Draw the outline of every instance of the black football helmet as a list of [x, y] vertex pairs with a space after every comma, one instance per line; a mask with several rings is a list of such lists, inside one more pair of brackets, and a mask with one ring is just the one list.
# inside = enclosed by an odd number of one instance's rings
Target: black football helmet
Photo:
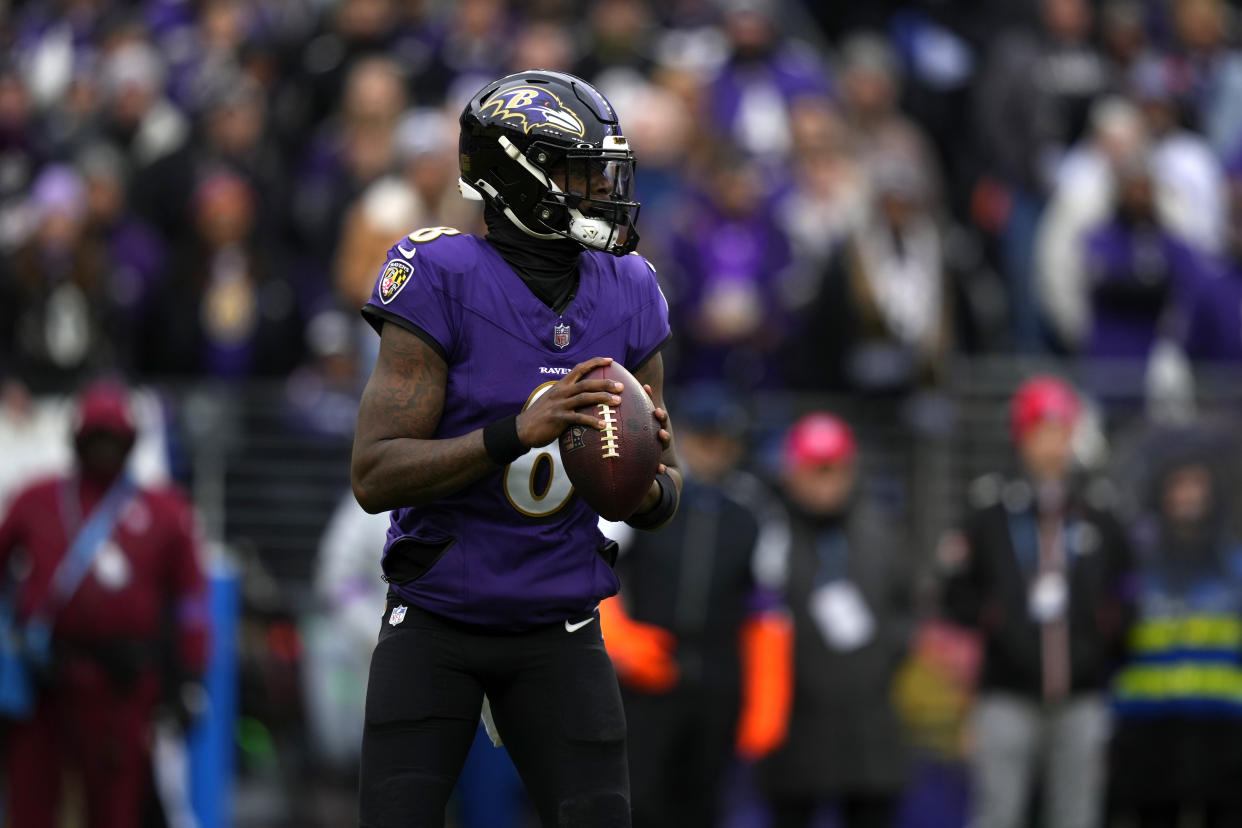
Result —
[[460, 118], [459, 153], [462, 195], [480, 197], [498, 209], [525, 234], [538, 239], [570, 238], [587, 248], [622, 255], [634, 251], [639, 240], [635, 225], [640, 204], [633, 199], [635, 158], [620, 128], [614, 108], [594, 86], [575, 76], [561, 72], [534, 70], [512, 74], [489, 84], [472, 97]]

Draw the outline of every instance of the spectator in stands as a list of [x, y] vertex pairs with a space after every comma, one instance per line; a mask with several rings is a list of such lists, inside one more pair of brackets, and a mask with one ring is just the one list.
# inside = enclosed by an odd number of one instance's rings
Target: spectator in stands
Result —
[[1074, 473], [1072, 439], [1082, 405], [1072, 387], [1056, 377], [1036, 376], [1021, 384], [1011, 400], [1010, 429], [1020, 465], [1016, 476], [988, 475], [971, 484], [969, 512], [960, 533], [940, 545], [938, 561], [946, 577], [942, 592], [946, 617], [980, 632], [984, 649], [974, 720], [972, 825], [982, 828], [1013, 828], [1025, 824], [1035, 779], [1042, 778], [1042, 823], [1055, 828], [1086, 828], [1100, 824], [1108, 717], [1104, 693], [1125, 632], [1128, 547], [1101, 485], [1088, 485]]
[[0, 362], [37, 394], [70, 390], [94, 371], [107, 370], [124, 363], [124, 354], [117, 353], [117, 318], [107, 244], [87, 230], [87, 192], [80, 175], [70, 165], [48, 165], [40, 173], [31, 192], [31, 206], [36, 222], [34, 234], [13, 254], [0, 262]]
[[41, 110], [53, 106], [71, 91], [75, 75], [84, 68], [92, 65], [95, 54], [107, 42], [116, 36], [118, 14], [112, 4], [105, 2], [85, 3], [46, 3], [24, 4], [6, 16], [6, 45], [24, 73], [35, 107]]
[[369, 185], [348, 207], [343, 217], [335, 262], [335, 285], [337, 296], [346, 307], [361, 308], [372, 294], [377, 274], [383, 269], [387, 247], [413, 229], [426, 226], [424, 206], [418, 194], [403, 181], [394, 176], [386, 176]]
[[870, 170], [860, 162], [844, 122], [828, 99], [805, 99], [794, 107], [791, 116], [794, 149], [790, 164], [790, 186], [779, 195], [775, 208], [776, 217], [790, 240], [794, 262], [784, 283], [783, 298], [787, 307], [796, 313], [812, 301], [820, 289], [830, 262], [866, 218], [870, 202]]
[[35, 178], [43, 161], [44, 150], [36, 126], [30, 93], [22, 76], [15, 68], [0, 64], [0, 162], [8, 172], [0, 180], [0, 254], [9, 255], [24, 241], [29, 228], [23, 219], [31, 184]]
[[[314, 33], [290, 44], [299, 51], [295, 64], [296, 78], [294, 100], [304, 119], [302, 126], [312, 130], [331, 120], [339, 110], [357, 64], [382, 55], [403, 75], [407, 68], [403, 60], [412, 56], [415, 62], [424, 57], [425, 45], [416, 38], [404, 39], [397, 3], [392, 0], [343, 0], [318, 12], [318, 25]], [[304, 133], [299, 143], [305, 145]]]
[[1197, 812], [1202, 825], [1212, 828], [1242, 824], [1242, 717], [1242, 547], [1229, 523], [1237, 501], [1228, 474], [1233, 447], [1220, 436], [1194, 431], [1161, 435], [1151, 449], [1159, 456], [1142, 515], [1133, 528], [1138, 589], [1138, 617], [1129, 639], [1128, 660], [1113, 686], [1117, 720], [1111, 752], [1110, 777], [1118, 807], [1141, 828], [1184, 824], [1186, 815]]
[[[86, 220], [88, 232], [106, 246], [109, 269], [110, 296], [130, 326], [134, 325], [145, 310], [150, 293], [165, 276], [166, 240], [131, 209], [126, 194], [128, 171], [125, 160], [112, 145], [102, 142], [89, 144], [77, 157], [76, 164], [85, 185]], [[132, 362], [132, 346], [127, 352], [127, 365]], [[118, 336], [127, 335], [118, 331]]]
[[761, 783], [771, 806], [774, 828], [810, 828], [820, 807], [830, 802], [838, 807], [842, 825], [851, 828], [878, 828], [896, 825], [897, 806], [907, 780], [905, 747], [891, 696], [895, 675], [909, 647], [913, 626], [913, 559], [864, 492], [859, 477], [857, 444], [850, 428], [835, 415], [815, 411], [796, 420], [785, 436], [780, 472], [792, 528], [786, 594], [795, 626], [794, 699], [787, 740], [761, 767]]
[[291, 219], [296, 232], [297, 252], [305, 270], [304, 281], [317, 282], [325, 294], [330, 281], [326, 266], [333, 258], [346, 206], [368, 186], [385, 175], [396, 172], [398, 163], [395, 129], [406, 104], [405, 84], [397, 64], [389, 58], [376, 56], [357, 60], [347, 75], [341, 102], [335, 117], [323, 124], [312, 138], [293, 187], [293, 212]]
[[1150, 157], [1143, 155], [1116, 169], [1117, 189], [1115, 212], [1085, 238], [1085, 272], [1089, 301], [1089, 320], [1081, 354], [1093, 358], [1124, 358], [1146, 360], [1158, 336], [1171, 322], [1171, 311], [1185, 285], [1179, 285], [1180, 263], [1189, 254], [1158, 215], [1156, 189]]
[[[1074, 352], [1082, 347], [1090, 328], [1090, 307], [1089, 284], [1085, 271], [1085, 239], [1088, 233], [1105, 222], [1115, 206], [1116, 170], [1133, 166], [1147, 152], [1148, 138], [1141, 114], [1131, 102], [1121, 97], [1108, 97], [1098, 100], [1092, 107], [1090, 118], [1090, 135], [1068, 152], [1057, 170], [1056, 184], [1049, 203], [1040, 219], [1034, 254], [1035, 286], [1050, 337], [1060, 349]], [[1154, 195], [1160, 215], [1168, 216], [1163, 191], [1157, 186]]]
[[104, 58], [101, 68], [106, 117], [106, 137], [120, 148], [131, 165], [136, 202], [135, 207], [154, 223], [164, 227], [162, 209], [165, 202], [158, 197], [161, 173], [152, 174], [152, 165], [183, 148], [191, 136], [189, 119], [165, 96], [166, 69], [162, 57], [147, 41], [132, 38], [124, 42]]
[[1172, 68], [1168, 63], [1154, 58], [1146, 58], [1135, 65], [1130, 76], [1130, 87], [1133, 100], [1141, 109], [1151, 145], [1150, 158], [1153, 178], [1161, 182], [1174, 202], [1174, 214], [1178, 219], [1176, 229], [1185, 241], [1207, 251], [1218, 252], [1224, 247], [1226, 212], [1226, 181], [1222, 162], [1202, 135], [1183, 126], [1183, 94], [1171, 74]]
[[84, 52], [76, 56], [69, 70], [70, 77], [63, 92], [40, 108], [40, 136], [41, 150], [52, 158], [66, 158], [75, 155], [89, 142], [97, 140], [103, 125], [103, 93], [99, 71], [100, 57], [90, 52]]
[[925, 131], [898, 109], [900, 90], [900, 68], [895, 54], [884, 39], [875, 34], [856, 34], [847, 39], [841, 48], [840, 87], [844, 117], [855, 154], [871, 174], [881, 173], [885, 166], [896, 163], [923, 179], [918, 185], [928, 203], [939, 209], [942, 197], [938, 162]]
[[1194, 122], [1220, 157], [1228, 157], [1242, 146], [1242, 54], [1230, 40], [1229, 23], [1230, 10], [1222, 0], [1175, 0], [1171, 4], [1173, 29], [1176, 36], [1176, 49], [1169, 57], [1174, 75], [1189, 78], [1189, 96]]
[[222, 74], [215, 85], [203, 92], [199, 139], [196, 143], [194, 165], [196, 172], [214, 165], [224, 166], [241, 175], [248, 181], [260, 199], [259, 231], [272, 239], [284, 232], [290, 212], [288, 166], [272, 139], [269, 127], [269, 111], [264, 89], [253, 79], [238, 71]]
[[421, 203], [422, 217], [409, 227], [449, 226], [466, 233], [483, 227], [482, 212], [477, 203], [463, 198], [458, 186], [457, 151], [456, 139], [458, 127], [454, 119], [436, 109], [421, 107], [407, 110], [397, 128], [397, 148], [402, 177]]
[[1106, 89], [1110, 78], [1107, 64], [1090, 39], [1093, 20], [1092, 8], [1088, 0], [1039, 0], [1039, 28], [1033, 31], [1014, 29], [993, 40], [976, 89], [979, 136], [987, 169], [1006, 189], [1008, 208], [1002, 235], [1003, 269], [1009, 284], [1009, 302], [1016, 345], [1022, 352], [1044, 348], [1033, 296], [1032, 256], [1037, 224], [1062, 155], [1086, 131], [1090, 103]]
[[1201, 363], [1242, 365], [1242, 331], [1239, 327], [1239, 320], [1242, 316], [1242, 180], [1235, 178], [1230, 187], [1227, 248], [1223, 256], [1215, 260], [1195, 256], [1183, 259], [1182, 263], [1186, 270], [1182, 278], [1190, 289], [1174, 326], [1173, 339], [1189, 359]]
[[242, 50], [253, 27], [254, 6], [237, 0], [206, 0], [199, 7], [191, 25], [180, 29], [175, 47], [166, 50], [170, 53], [168, 86], [170, 98], [188, 112], [196, 113], [208, 95], [221, 85], [236, 81]]
[[510, 10], [507, 0], [462, 0], [453, 5], [432, 38], [432, 62], [415, 79], [416, 102], [426, 105], [444, 105], [456, 112], [472, 92], [503, 73], [503, 67], [509, 64], [512, 42], [513, 23], [521, 18]]
[[306, 359], [289, 373], [285, 381], [284, 400], [288, 432], [317, 436], [327, 443], [339, 442], [346, 443], [352, 438], [359, 396], [365, 383], [367, 365], [360, 364], [360, 341], [364, 335], [353, 309], [348, 312], [333, 307], [321, 310], [309, 318], [305, 327]]
[[[591, 4], [586, 39], [573, 72], [596, 85], [613, 101], [617, 100], [620, 87], [644, 83], [654, 68], [652, 36], [655, 32], [652, 10], [644, 0], [596, 0]], [[636, 113], [627, 111], [627, 127], [632, 131], [632, 119]], [[644, 148], [644, 158], [651, 148]]]
[[684, 392], [679, 410], [678, 448], [687, 473], [678, 514], [658, 533], [633, 533], [623, 524], [604, 524], [604, 531], [622, 543], [617, 568], [622, 592], [600, 605], [605, 641], [621, 682], [626, 714], [634, 828], [714, 828], [718, 823], [724, 776], [735, 754], [748, 761], [758, 760], [777, 746], [785, 732], [791, 680], [792, 631], [781, 601], [789, 537], [785, 515], [759, 481], [738, 469], [745, 452], [746, 414], [736, 399], [718, 389], [695, 386]]
[[876, 166], [873, 179], [871, 208], [859, 226], [829, 260], [815, 297], [802, 311], [796, 330], [787, 342], [785, 368], [790, 384], [801, 389], [851, 389], [876, 392], [906, 391], [937, 379], [951, 345], [952, 282], [946, 263], [941, 232], [929, 209], [925, 177], [908, 165], [898, 160]]
[[802, 97], [823, 97], [830, 92], [829, 73], [824, 63], [808, 45], [781, 32], [773, 0], [730, 0], [723, 4], [724, 14], [721, 24], [729, 47], [728, 58], [706, 85], [711, 120], [743, 151], [775, 167], [783, 163], [791, 148], [789, 108]]
[[673, 374], [679, 382], [724, 382], [741, 388], [776, 387], [780, 381], [774, 354], [785, 333], [786, 324], [781, 299], [781, 284], [790, 261], [789, 242], [767, 208], [765, 182], [760, 166], [733, 149], [721, 146], [715, 153], [706, 176], [704, 192], [693, 195], [685, 205], [672, 242], [670, 263], [665, 274], [671, 289], [669, 297], [672, 325], [681, 332]]
[[6, 734], [6, 815], [12, 824], [30, 828], [55, 828], [63, 801], [64, 776], [77, 780], [84, 795], [87, 828], [117, 828], [142, 825], [143, 807], [150, 795], [152, 727], [161, 708], [185, 726], [206, 703], [200, 680], [205, 667], [208, 626], [205, 580], [195, 517], [187, 497], [175, 488], [137, 488], [125, 468], [136, 433], [124, 388], [93, 384], [78, 399], [72, 436], [76, 461], [71, 474], [35, 483], [17, 495], [0, 525], [0, 568], [24, 630], [29, 656], [40, 668], [35, 707], [26, 718], [10, 722]]
[[1202, 278], [1204, 265], [1195, 249], [1214, 253], [1225, 243], [1225, 183], [1220, 164], [1197, 136], [1176, 127], [1174, 107], [1160, 64], [1144, 62], [1135, 69], [1141, 110], [1122, 98], [1102, 101], [1095, 112], [1095, 133], [1092, 140], [1074, 149], [1063, 164], [1059, 187], [1040, 228], [1038, 272], [1045, 310], [1063, 348], [1089, 357], [1147, 359], [1158, 335], [1165, 334]]
[[1122, 87], [1136, 64], [1152, 54], [1150, 39], [1146, 26], [1147, 10], [1141, 0], [1108, 0], [1100, 7], [1100, 41], [1102, 50], [1112, 65], [1115, 89]]
[[535, 17], [520, 25], [513, 35], [512, 53], [508, 63], [509, 71], [521, 71], [525, 68], [535, 66], [554, 71], [570, 71], [576, 59], [576, 42], [564, 20], [556, 17]]
[[[636, 191], [642, 193], [642, 244], [644, 255], [658, 267], [666, 267], [670, 261], [669, 246], [680, 217], [689, 183], [698, 172], [692, 148], [702, 146], [698, 141], [701, 122], [696, 120], [693, 109], [678, 94], [677, 85], [687, 74], [661, 67], [652, 83], [619, 84], [617, 90], [603, 90], [617, 110], [625, 113], [627, 136], [635, 147], [641, 147], [643, 162], [636, 170]], [[687, 88], [696, 89], [695, 84], [687, 83]]]
[[207, 176], [192, 195], [196, 235], [176, 252], [170, 278], [163, 281], [146, 320], [140, 366], [148, 375], [235, 378], [285, 375], [301, 361], [304, 351], [302, 329], [303, 312], [295, 288], [279, 257], [255, 235], [255, 197], [249, 185], [235, 173], [217, 170]]

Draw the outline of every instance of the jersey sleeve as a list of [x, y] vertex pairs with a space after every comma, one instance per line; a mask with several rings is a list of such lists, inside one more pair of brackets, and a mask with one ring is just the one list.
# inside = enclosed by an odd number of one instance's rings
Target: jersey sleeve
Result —
[[670, 336], [669, 311], [667, 302], [660, 288], [655, 268], [643, 257], [635, 255], [625, 257], [637, 286], [636, 312], [632, 318], [627, 367], [632, 371], [637, 371], [660, 349]]
[[363, 316], [379, 332], [386, 321], [398, 324], [426, 341], [446, 360], [452, 348], [454, 327], [451, 312], [451, 303], [446, 301], [443, 272], [436, 260], [440, 245], [429, 243], [416, 244], [407, 237], [390, 248], [384, 265], [379, 273], [370, 299], [362, 309]]

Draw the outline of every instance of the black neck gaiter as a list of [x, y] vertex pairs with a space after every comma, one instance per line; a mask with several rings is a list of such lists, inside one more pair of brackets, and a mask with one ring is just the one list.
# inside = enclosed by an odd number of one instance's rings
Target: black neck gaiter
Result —
[[579, 277], [579, 258], [583, 248], [578, 243], [566, 238], [549, 241], [532, 238], [515, 226], [497, 209], [488, 204], [485, 210], [485, 219], [488, 230], [485, 238], [514, 270], [537, 298], [554, 311], [560, 314], [568, 306], [576, 294]]

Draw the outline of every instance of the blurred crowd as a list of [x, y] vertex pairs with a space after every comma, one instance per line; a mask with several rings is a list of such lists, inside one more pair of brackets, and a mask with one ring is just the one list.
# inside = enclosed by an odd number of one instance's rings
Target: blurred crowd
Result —
[[[1185, 804], [1209, 825], [1242, 825], [1236, 803], [1242, 699], [1242, 574], [1235, 541], [1234, 456], [1225, 431], [1133, 422], [1093, 407], [1114, 376], [1091, 366], [1135, 365], [1148, 393], [1177, 401], [1199, 369], [1237, 370], [1242, 351], [1242, 16], [1225, 0], [877, 0], [863, 4], [789, 0], [16, 0], [0, 7], [0, 411], [28, 411], [31, 397], [67, 392], [100, 375], [158, 388], [256, 381], [280, 386], [282, 427], [346, 440], [377, 342], [358, 316], [392, 242], [421, 226], [482, 231], [482, 211], [457, 193], [457, 115], [472, 92], [504, 73], [534, 67], [576, 72], [608, 94], [637, 153], [640, 250], [657, 269], [672, 315], [666, 382], [691, 476], [680, 529], [635, 541], [618, 567], [629, 591], [610, 606], [613, 650], [648, 774], [634, 774], [636, 815], [690, 809], [724, 788], [723, 819], [741, 826], [760, 797], [781, 825], [806, 825], [832, 799], [846, 824], [919, 824], [918, 813], [974, 815], [980, 826], [1011, 826], [1033, 808], [1051, 825], [1088, 825], [1105, 810], [1145, 826], [1175, 825]], [[867, 477], [870, 429], [910, 425], [883, 417], [853, 426], [825, 411], [785, 433], [759, 433], [731, 413], [753, 407], [757, 392], [903, 401], [947, 386], [968, 356], [1049, 358], [1077, 372], [1083, 399], [1046, 384], [1012, 424], [1013, 464], [972, 485], [960, 525], [932, 552], [891, 534], [882, 480]], [[257, 633], [306, 665], [305, 712], [324, 764], [351, 767], [372, 608], [383, 519], [368, 520], [347, 495], [324, 535], [314, 593], [331, 618]], [[980, 759], [969, 778], [931, 778], [904, 762], [913, 720], [941, 757]], [[730, 755], [763, 762], [751, 800], [729, 800]], [[187, 482], [197, 473], [170, 426], [172, 476]], [[960, 715], [937, 741], [926, 726], [938, 699]], [[306, 480], [262, 495], [264, 509], [304, 497]], [[787, 671], [782, 646], [809, 668], [772, 685], [755, 677]], [[672, 788], [660, 769], [694, 770], [698, 784]], [[1044, 421], [1076, 426], [1075, 463], [1065, 433], [1045, 434]], [[490, 765], [461, 783], [509, 778]], [[713, 548], [711, 559], [668, 556], [679, 550]], [[493, 812], [473, 824], [503, 825]]]
[[319, 358], [356, 350], [357, 331], [340, 323], [364, 301], [388, 243], [414, 228], [440, 225], [479, 230], [478, 210], [456, 196], [456, 117], [469, 94], [495, 76], [528, 66], [573, 71], [609, 94], [639, 155], [642, 249], [659, 269], [678, 335], [668, 360], [673, 383], [716, 379], [738, 387], [891, 391], [937, 384], [955, 353], [1044, 353], [1192, 365], [1241, 357], [1238, 211], [1242, 209], [1242, 66], [1232, 8], [1219, 0], [1008, 0], [1004, 2], [885, 2], [844, 9], [790, 0], [599, 0], [583, 6], [558, 0], [373, 0], [238, 2], [62, 0], [12, 4], [0, 17], [0, 253], [0, 376], [35, 391], [58, 390], [101, 370], [141, 379], [280, 377]]

